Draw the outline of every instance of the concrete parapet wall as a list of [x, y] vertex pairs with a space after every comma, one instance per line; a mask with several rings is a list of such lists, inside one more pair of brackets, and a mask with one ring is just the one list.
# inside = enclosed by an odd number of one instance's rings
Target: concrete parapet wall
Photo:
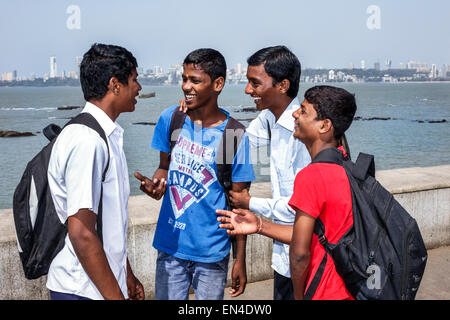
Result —
[[[450, 165], [420, 168], [410, 168], [381, 171], [377, 173], [377, 178], [395, 197], [418, 222], [423, 237], [428, 249], [445, 245], [450, 245]], [[146, 196], [130, 196], [129, 203], [128, 256], [134, 272], [145, 288], [147, 298], [154, 298], [154, 281], [156, 264], [156, 251], [152, 246], [153, 238], [161, 201], [156, 201]], [[31, 281], [25, 279], [17, 249], [12, 213], [12, 209], [0, 210], [0, 299], [48, 299], [48, 291], [45, 286], [46, 277]], [[250, 235], [247, 241], [247, 273], [248, 283], [273, 278], [273, 272], [271, 268], [272, 240], [259, 235]], [[263, 197], [270, 197], [271, 188], [269, 183], [253, 183], [250, 193], [254, 196]], [[232, 262], [230, 258], [228, 284], [230, 284]]]

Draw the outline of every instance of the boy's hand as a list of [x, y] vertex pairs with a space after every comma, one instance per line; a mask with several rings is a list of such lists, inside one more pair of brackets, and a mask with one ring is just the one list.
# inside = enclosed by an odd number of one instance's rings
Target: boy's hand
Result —
[[[153, 181], [151, 180], [147, 177], [142, 175], [138, 172], [135, 172], [134, 175], [137, 179], [141, 181], [140, 190], [142, 191], [151, 197], [157, 200], [162, 199], [160, 198], [164, 195], [166, 188], [166, 180], [162, 176], [159, 180], [159, 175], [157, 175], [158, 170], [164, 170], [162, 169], [158, 169], [155, 173], [154, 178], [153, 176]], [[167, 169], [166, 171], [165, 169], [166, 173], [165, 177], [167, 177]]]
[[179, 110], [180, 111], [181, 111], [185, 113], [186, 113], [188, 109], [186, 103], [184, 99], [182, 99], [181, 101], [180, 99], [179, 107], [180, 105]]
[[152, 178], [153, 181], [157, 186], [155, 190], [155, 199], [157, 200], [161, 199], [164, 195], [166, 191], [167, 187], [167, 180], [168, 170], [160, 168], [158, 168], [155, 172]]
[[145, 295], [144, 288], [142, 284], [134, 275], [135, 274], [129, 274], [127, 275], [127, 279], [128, 295], [130, 300], [143, 300], [145, 299]]
[[231, 235], [246, 235], [250, 234], [257, 233], [260, 228], [261, 219], [260, 219], [252, 212], [248, 210], [240, 209], [233, 209], [233, 211], [221, 210], [216, 210], [216, 214], [221, 215], [216, 219], [222, 223], [218, 226], [223, 229], [227, 229], [227, 233]]
[[238, 296], [244, 293], [247, 281], [246, 270], [246, 265], [245, 261], [246, 260], [242, 261], [238, 259], [234, 262], [232, 270], [232, 285], [230, 289], [229, 288], [229, 293], [233, 298]]
[[249, 209], [249, 202], [251, 197], [249, 194], [248, 189], [243, 189], [243, 190], [239, 192], [233, 191], [232, 190], [228, 193], [230, 193], [230, 201], [233, 207], [236, 208]]

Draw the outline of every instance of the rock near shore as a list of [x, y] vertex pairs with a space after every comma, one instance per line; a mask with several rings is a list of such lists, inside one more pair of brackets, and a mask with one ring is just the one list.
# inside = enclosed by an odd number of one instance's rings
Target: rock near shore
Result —
[[20, 132], [16, 131], [0, 130], [0, 137], [6, 138], [13, 137], [33, 136], [35, 136], [36, 135], [30, 132]]

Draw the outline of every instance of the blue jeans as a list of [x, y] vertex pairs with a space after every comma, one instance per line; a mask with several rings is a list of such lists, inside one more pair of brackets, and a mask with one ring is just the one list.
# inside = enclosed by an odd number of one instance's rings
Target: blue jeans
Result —
[[91, 299], [73, 294], [58, 292], [50, 290], [50, 300], [91, 300]]
[[224, 290], [226, 283], [228, 268], [229, 255], [219, 262], [211, 263], [203, 263], [180, 259], [159, 250], [156, 264], [155, 287], [155, 300], [189, 300], [189, 289], [192, 284], [197, 300], [222, 300], [224, 295]]

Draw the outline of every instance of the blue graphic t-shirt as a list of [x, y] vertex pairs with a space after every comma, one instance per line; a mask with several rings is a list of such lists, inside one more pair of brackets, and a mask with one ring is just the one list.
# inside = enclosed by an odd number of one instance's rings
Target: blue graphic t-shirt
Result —
[[[215, 209], [226, 209], [226, 203], [224, 190], [217, 178], [216, 159], [216, 153], [229, 117], [228, 111], [219, 109], [227, 115], [227, 119], [219, 125], [211, 128], [204, 128], [195, 124], [186, 116], [185, 121], [177, 141], [172, 151], [171, 155], [166, 192], [164, 196], [154, 238], [153, 245], [156, 249], [182, 259], [206, 263], [220, 261], [229, 253], [230, 247], [229, 237], [225, 230], [219, 228]], [[249, 182], [255, 179], [252, 165], [250, 159], [250, 151], [248, 138], [245, 133], [238, 147], [232, 166], [232, 182]], [[168, 153], [170, 149], [169, 130], [172, 115], [177, 105], [163, 111], [157, 123], [152, 140], [151, 147], [157, 150]]]

